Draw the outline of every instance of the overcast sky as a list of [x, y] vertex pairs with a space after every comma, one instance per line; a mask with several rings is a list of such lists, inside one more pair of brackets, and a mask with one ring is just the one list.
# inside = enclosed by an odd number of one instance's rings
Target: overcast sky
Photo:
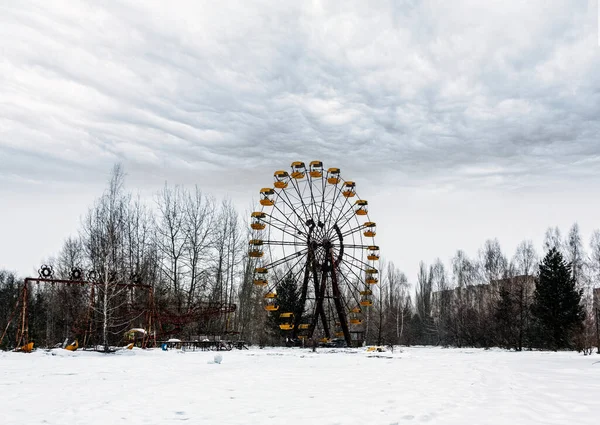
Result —
[[519, 240], [532, 239], [540, 251], [546, 227], [558, 225], [565, 231], [577, 220], [587, 241], [592, 230], [600, 227], [600, 59], [597, 1], [578, 0], [326, 1], [123, 1], [0, 1], [0, 267], [30, 275], [46, 257], [56, 254], [64, 239], [77, 230], [80, 216], [102, 191], [113, 163], [122, 161], [128, 174], [128, 188], [148, 197], [164, 183], [198, 184], [206, 192], [231, 198], [242, 210], [250, 207], [260, 188], [271, 183], [274, 170], [288, 167], [292, 160], [323, 160], [326, 167], [340, 166], [344, 178], [356, 181], [358, 194], [370, 202], [371, 218], [378, 222], [378, 242], [386, 259], [392, 260], [414, 280], [419, 261], [449, 260], [458, 247], [473, 256], [487, 238], [498, 237], [504, 250], [511, 256]]

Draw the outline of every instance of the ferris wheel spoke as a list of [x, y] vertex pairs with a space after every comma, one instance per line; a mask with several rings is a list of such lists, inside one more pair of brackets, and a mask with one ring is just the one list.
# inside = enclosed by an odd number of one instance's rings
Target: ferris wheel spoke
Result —
[[284, 194], [290, 203], [294, 204], [294, 203], [290, 197], [290, 194], [296, 202], [296, 203], [300, 202], [302, 197], [301, 193], [298, 186], [298, 182], [297, 179], [290, 179], [291, 187], [295, 191], [290, 191], [288, 186], [288, 190], [285, 191]]
[[351, 248], [358, 249], [368, 249], [372, 246], [370, 245], [352, 244], [332, 244], [332, 246], [336, 247], [343, 246], [344, 248], [348, 248], [353, 249]]
[[351, 258], [361, 264], [365, 266], [365, 268], [371, 268], [371, 265], [370, 265], [362, 260], [345, 251], [343, 256], [347, 256]]
[[353, 282], [348, 276], [346, 273], [340, 273], [341, 277], [342, 275], [346, 282], [346, 283], [351, 290], [351, 296], [354, 297], [360, 292], [360, 287], [364, 286], [363, 285], [359, 276], [354, 271], [351, 267], [347, 267], [350, 273], [354, 275], [355, 278], [356, 276], [356, 281]]
[[263, 240], [263, 245], [282, 246], [299, 246], [306, 247], [306, 243], [299, 242], [295, 241], [283, 241], [267, 240]]
[[344, 232], [352, 229], [342, 230], [347, 223], [347, 222], [340, 224], [338, 223], [340, 222], [336, 222], [336, 226], [339, 228], [336, 230], [335, 228], [329, 230], [328, 235], [330, 238], [334, 236], [337, 231], [338, 230], [340, 231], [339, 234], [343, 237], [345, 236]]
[[324, 210], [325, 198], [327, 187], [327, 178], [323, 179], [322, 178], [321, 197], [321, 202], [319, 206], [319, 212], [317, 218], [318, 222], [321, 222], [321, 217], [322, 213], [323, 215], [325, 214]]
[[[297, 227], [293, 227], [294, 230], [296, 230], [296, 233], [293, 233], [288, 230], [284, 228], [279, 227], [275, 225], [271, 222], [269, 227], [273, 227], [281, 232], [293, 237], [297, 239], [301, 239], [298, 233], [300, 233], [300, 235], [304, 236], [303, 232], [299, 230], [298, 229]], [[284, 221], [279, 220], [274, 217], [271, 217], [278, 222], [284, 224], [282, 225], [287, 226]]]
[[[290, 225], [290, 227], [294, 228], [300, 234], [304, 235], [304, 230], [299, 229], [296, 224], [292, 221], [290, 219], [277, 205], [273, 205], [273, 208], [277, 210], [280, 214], [286, 218], [286, 220]], [[296, 213], [297, 218], [298, 216], [299, 222], [303, 222], [300, 216]], [[286, 203], [290, 208], [291, 209], [295, 212], [295, 210], [293, 207]], [[278, 221], [283, 223], [280, 219]]]
[[308, 220], [308, 218], [312, 218], [309, 211], [304, 202], [304, 194], [300, 192], [299, 182], [295, 179], [291, 179], [292, 183], [292, 187], [295, 189], [297, 194], [298, 194], [298, 198], [307, 217], [304, 221]]
[[[334, 222], [339, 223], [341, 218], [346, 216], [345, 215], [349, 212], [351, 211], [354, 212], [353, 205], [349, 200], [349, 198], [344, 198], [344, 202], [340, 208], [340, 210]], [[343, 227], [343, 225], [340, 226], [338, 223], [338, 227]], [[344, 211], [344, 207], [349, 207], [345, 209]], [[350, 221], [348, 220], [343, 224], [345, 225], [347, 221]]]
[[353, 289], [358, 290], [359, 290], [359, 286], [362, 286], [363, 281], [364, 283], [364, 278], [362, 278], [358, 275], [356, 273], [352, 267], [346, 267], [346, 268], [356, 279], [356, 283], [352, 283], [352, 282], [346, 275], [347, 282]]
[[[356, 217], [355, 209], [353, 204], [350, 204], [351, 208], [345, 213], [344, 214], [341, 218], [345, 218], [346, 220], [338, 226], [341, 228], [342, 228], [348, 224], [352, 219]], [[346, 216], [348, 212], [349, 212], [353, 213], [346, 217]]]
[[[313, 177], [309, 175], [308, 182], [310, 192], [311, 200], [311, 217], [312, 219], [315, 215], [316, 203], [314, 196], [313, 185], [312, 186], [313, 181]], [[323, 179], [322, 174], [321, 176], [321, 182]]]
[[359, 226], [349, 229], [342, 233], [342, 236], [345, 237], [357, 232], [364, 229], [365, 228], [364, 225], [359, 225]]
[[357, 285], [352, 282], [342, 273], [340, 273], [341, 280], [345, 287], [346, 291], [344, 295], [343, 300], [347, 312], [351, 311], [356, 307], [360, 307], [360, 297], [359, 299], [360, 290]]
[[[269, 292], [274, 292], [275, 290], [283, 280], [287, 278], [290, 272], [294, 270], [301, 262], [304, 258], [302, 256], [297, 259], [297, 261], [286, 270], [284, 270], [282, 274], [281, 273], [279, 277], [276, 276], [275, 282], [271, 285], [269, 287]], [[299, 272], [303, 270], [303, 268], [299, 268], [299, 270], [294, 272], [295, 273], [291, 276], [294, 280], [298, 277]]]
[[308, 252], [308, 248], [305, 248], [305, 249], [295, 252], [292, 254], [285, 256], [282, 258], [265, 265], [264, 268], [268, 269], [272, 269], [280, 265], [284, 264], [294, 258], [303, 256], [304, 255]]
[[[351, 299], [355, 301], [355, 305], [359, 305], [360, 300], [357, 295], [361, 291], [357, 284], [353, 282], [343, 273], [339, 273], [342, 280], [346, 283], [346, 287], [350, 290], [346, 297], [349, 301]], [[349, 310], [352, 308], [348, 302], [346, 302], [347, 309]]]
[[328, 214], [326, 220], [323, 222], [327, 223], [329, 222], [332, 216], [333, 211], [339, 197], [342, 193], [342, 188], [343, 184], [338, 183], [334, 188], [334, 198], [331, 202], [331, 207]]

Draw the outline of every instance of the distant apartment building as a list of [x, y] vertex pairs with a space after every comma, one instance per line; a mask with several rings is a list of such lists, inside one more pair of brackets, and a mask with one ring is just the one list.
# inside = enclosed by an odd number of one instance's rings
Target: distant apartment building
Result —
[[449, 306], [454, 305], [460, 301], [461, 305], [469, 307], [479, 311], [483, 311], [489, 308], [499, 300], [502, 290], [508, 291], [513, 298], [522, 300], [527, 304], [532, 303], [537, 277], [529, 275], [520, 275], [512, 277], [497, 280], [493, 280], [488, 284], [483, 284], [471, 285], [440, 291], [433, 292], [432, 297], [432, 316], [435, 318], [440, 316], [440, 312]]

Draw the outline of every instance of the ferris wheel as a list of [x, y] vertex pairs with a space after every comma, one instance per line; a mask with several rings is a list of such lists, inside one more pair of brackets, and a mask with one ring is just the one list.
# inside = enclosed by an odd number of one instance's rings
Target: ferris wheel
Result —
[[[333, 337], [343, 338], [350, 347], [353, 341], [362, 339], [365, 309], [372, 305], [372, 288], [378, 281], [379, 248], [375, 245], [376, 223], [369, 219], [368, 202], [357, 195], [355, 182], [342, 179], [339, 168], [324, 169], [322, 161], [312, 161], [307, 168], [304, 162], [292, 162], [290, 171], [280, 170], [275, 172], [273, 187], [260, 189], [260, 210], [251, 214], [252, 238], [249, 243], [249, 256], [254, 262], [254, 284], [264, 289], [265, 310], [280, 317], [280, 329], [290, 332], [293, 338], [320, 338], [326, 341]], [[283, 282], [291, 280], [298, 285], [298, 299], [293, 312], [281, 308], [277, 293]]]

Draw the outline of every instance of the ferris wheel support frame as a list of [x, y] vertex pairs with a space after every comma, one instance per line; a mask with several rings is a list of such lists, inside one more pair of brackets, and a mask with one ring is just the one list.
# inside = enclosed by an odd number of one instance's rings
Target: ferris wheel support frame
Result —
[[342, 304], [341, 295], [337, 279], [336, 266], [333, 257], [333, 253], [330, 249], [331, 273], [331, 277], [332, 289], [334, 300], [335, 307], [338, 314], [339, 322], [341, 326], [347, 346], [350, 347], [352, 344], [351, 336], [347, 322], [345, 312]]
[[[312, 264], [313, 258], [312, 251], [309, 251], [308, 256], [308, 260], [306, 264], [301, 292], [300, 301], [300, 308], [297, 315], [295, 317], [294, 327], [292, 335], [295, 340], [298, 335], [298, 330], [305, 310], [306, 296], [307, 298], [309, 279], [310, 281], [310, 269], [309, 265]], [[311, 334], [312, 337], [312, 331]]]
[[[326, 262], [322, 265], [323, 271], [321, 281], [319, 282], [316, 264], [312, 250], [309, 253], [309, 261], [307, 262], [301, 296], [302, 306], [304, 306], [304, 302], [310, 277], [310, 273], [309, 268], [312, 268], [313, 280], [316, 295], [317, 293], [316, 302], [315, 314], [312, 319], [308, 337], [312, 338], [320, 318], [325, 338], [330, 338], [331, 334], [329, 327], [329, 323], [326, 316], [323, 304], [325, 297], [329, 274], [335, 308], [345, 341], [348, 346], [352, 345], [350, 332], [341, 298], [341, 293], [338, 282], [336, 271], [336, 266], [337, 262], [334, 258], [334, 254], [332, 249], [328, 247], [328, 253], [326, 257]], [[300, 311], [296, 319], [293, 335], [294, 339], [297, 335], [297, 331], [303, 311]]]

